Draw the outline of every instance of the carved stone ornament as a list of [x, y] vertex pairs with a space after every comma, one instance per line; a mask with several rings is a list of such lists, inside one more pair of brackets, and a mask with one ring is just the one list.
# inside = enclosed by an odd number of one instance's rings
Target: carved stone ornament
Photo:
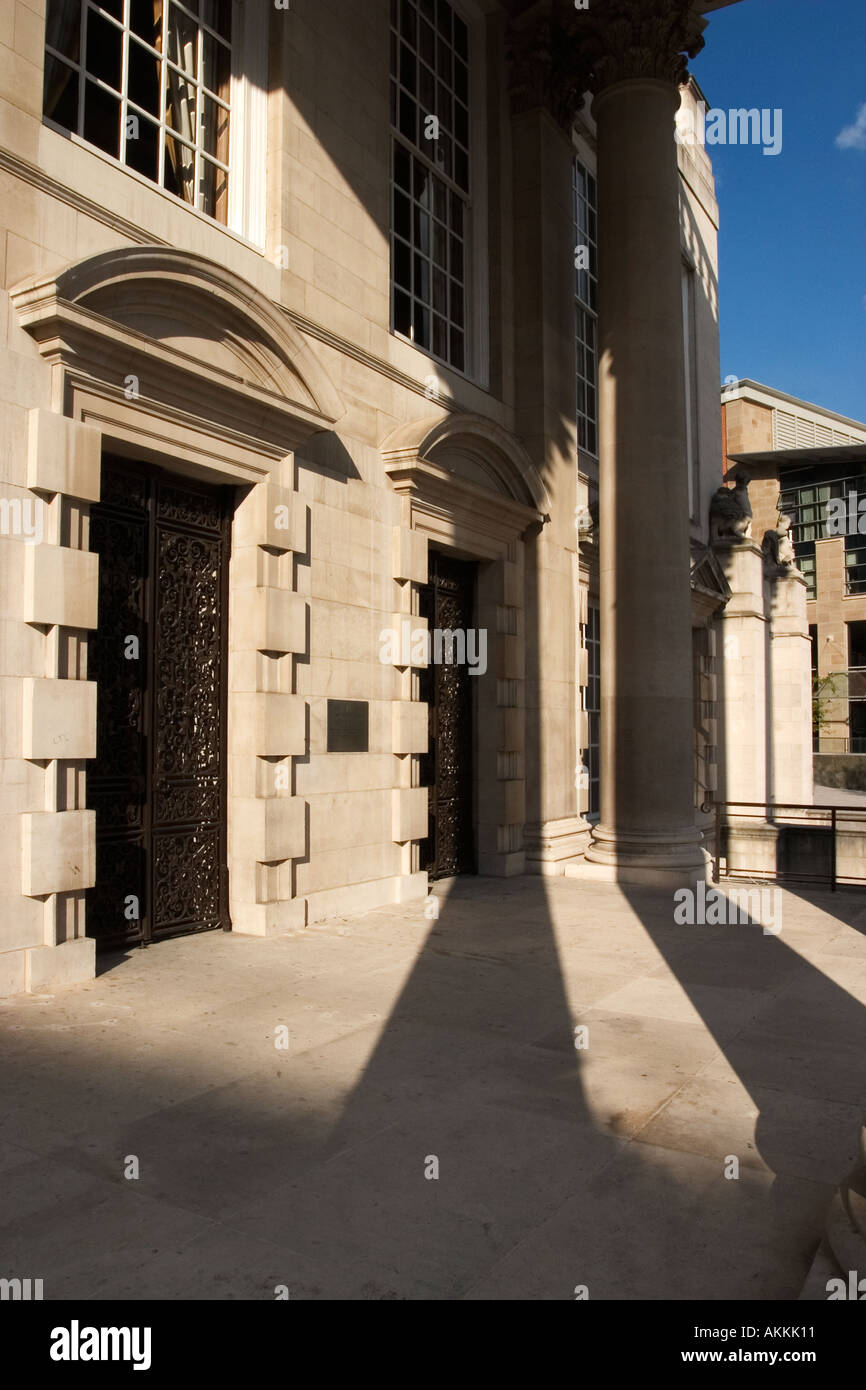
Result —
[[564, 129], [569, 130], [589, 88], [591, 73], [591, 58], [574, 35], [551, 13], [527, 25], [511, 24], [508, 30], [506, 52], [509, 68], [509, 86], [512, 111], [516, 114], [539, 108], [547, 109]]
[[767, 530], [764, 535], [762, 545], [765, 573], [771, 577], [786, 577], [797, 572], [796, 556], [790, 533], [792, 522], [790, 517], [781, 513], [775, 529]]
[[637, 78], [654, 78], [679, 86], [686, 82], [688, 75], [688, 59], [696, 56], [704, 46], [703, 34], [707, 21], [692, 9], [692, 0], [606, 0], [602, 5], [590, 7], [583, 17], [587, 43], [592, 49], [592, 89], [596, 94], [616, 82]]
[[735, 487], [731, 489], [723, 485], [714, 493], [710, 506], [710, 521], [711, 543], [743, 543], [751, 538], [752, 511], [748, 493], [748, 474], [739, 470], [734, 476]]
[[577, 9], [572, 0], [548, 0], [548, 4], [533, 6], [531, 13], [510, 24], [506, 44], [512, 109], [515, 113], [546, 107], [564, 128], [569, 129], [589, 90], [597, 94], [614, 83], [631, 78], [656, 78], [678, 86], [686, 82], [688, 58], [696, 56], [704, 46], [705, 19], [693, 11], [692, 0], [593, 0], [587, 9]]

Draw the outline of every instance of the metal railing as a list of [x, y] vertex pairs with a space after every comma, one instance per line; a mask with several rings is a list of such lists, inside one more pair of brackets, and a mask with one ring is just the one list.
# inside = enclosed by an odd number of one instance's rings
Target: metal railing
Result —
[[861, 755], [866, 754], [866, 737], [824, 736], [820, 735], [813, 739], [813, 752], [827, 755], [838, 754], [854, 754]]
[[[720, 802], [704, 803], [702, 810], [714, 816], [712, 882], [720, 882], [720, 877], [784, 882], [825, 883], [835, 892], [838, 885], [844, 883], [866, 887], [866, 808], [836, 805], [822, 806], [794, 803]], [[773, 844], [775, 863], [772, 868], [762, 864], [750, 866], [741, 862], [731, 864], [730, 841], [737, 830], [747, 830], [767, 826], [779, 832]], [[852, 874], [839, 872], [839, 829], [845, 834], [862, 837], [864, 853], [864, 872]], [[735, 858], [742, 860], [744, 846], [739, 844]], [[767, 836], [765, 848], [772, 843]]]

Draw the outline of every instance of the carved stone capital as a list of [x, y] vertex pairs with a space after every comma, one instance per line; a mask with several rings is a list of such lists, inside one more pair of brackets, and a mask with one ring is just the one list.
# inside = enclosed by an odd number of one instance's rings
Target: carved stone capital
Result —
[[597, 94], [618, 81], [634, 78], [654, 78], [679, 86], [687, 80], [687, 62], [704, 47], [703, 31], [707, 21], [693, 9], [693, 0], [592, 0], [587, 10], [576, 9], [573, 0], [539, 0], [509, 25], [506, 42], [512, 110], [517, 113], [540, 107], [547, 109], [564, 128], [569, 129], [589, 90]]
[[552, 6], [539, 16], [537, 11], [531, 21], [509, 25], [506, 43], [506, 52], [509, 68], [509, 86], [512, 111], [516, 114], [539, 108], [547, 109], [564, 129], [569, 130], [589, 88], [592, 57]]
[[649, 78], [665, 81], [675, 86], [682, 85], [688, 78], [688, 59], [696, 56], [704, 46], [703, 34], [707, 21], [693, 9], [693, 0], [604, 0], [581, 15], [585, 46], [592, 50], [592, 90], [597, 94], [609, 86], [626, 79]]

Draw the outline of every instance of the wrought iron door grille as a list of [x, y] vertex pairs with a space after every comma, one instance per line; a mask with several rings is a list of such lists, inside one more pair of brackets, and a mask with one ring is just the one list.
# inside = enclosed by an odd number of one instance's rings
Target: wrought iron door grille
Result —
[[119, 946], [229, 926], [226, 855], [226, 745], [227, 589], [231, 491], [182, 479], [125, 459], [105, 458], [102, 471], [102, 500], [91, 509], [91, 548], [100, 555], [98, 627], [89, 646], [89, 677], [97, 681], [97, 755], [88, 773], [88, 803], [96, 812], [97, 882], [88, 895], [87, 928], [102, 946]]

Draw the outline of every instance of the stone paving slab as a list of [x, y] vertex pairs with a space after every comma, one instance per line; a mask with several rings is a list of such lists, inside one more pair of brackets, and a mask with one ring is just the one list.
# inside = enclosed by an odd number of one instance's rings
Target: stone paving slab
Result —
[[[97, 981], [64, 993], [0, 1000], [0, 1274], [44, 1279], [45, 1298], [260, 1300], [285, 1283], [294, 1299], [571, 1299], [580, 1283], [597, 1299], [796, 1298], [821, 1238], [823, 1218], [836, 1182], [850, 1169], [866, 1097], [866, 907], [861, 893], [782, 893], [782, 933], [765, 936], [759, 925], [677, 926], [670, 894], [574, 880], [460, 880], [439, 890], [440, 919], [425, 920], [423, 903], [391, 907], [266, 941], [214, 932], [103, 960]], [[274, 1047], [278, 1028], [288, 1029], [288, 1049]], [[123, 1176], [131, 1155], [139, 1161], [139, 1177]], [[740, 1176], [724, 1176], [733, 1156]]]

